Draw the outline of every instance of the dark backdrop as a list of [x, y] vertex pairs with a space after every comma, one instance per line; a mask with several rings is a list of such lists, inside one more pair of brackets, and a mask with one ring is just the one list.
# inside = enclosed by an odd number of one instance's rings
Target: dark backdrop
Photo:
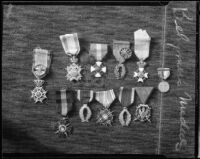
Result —
[[[178, 156], [190, 157], [194, 155], [195, 98], [195, 79], [196, 11], [196, 2], [170, 2], [166, 9], [166, 19], [165, 16], [165, 6], [110, 6], [80, 5], [3, 5], [3, 39], [2, 62], [2, 108], [3, 130], [3, 153], [106, 153], [157, 154], [161, 154], [173, 157]], [[120, 86], [128, 87], [145, 86], [153, 86], [155, 89], [147, 103], [152, 107], [152, 123], [133, 123], [128, 127], [121, 127], [118, 119], [118, 115], [122, 108], [117, 100], [112, 104], [111, 108], [114, 112], [115, 116], [114, 123], [112, 127], [99, 126], [95, 124], [95, 118], [100, 104], [94, 101], [91, 106], [93, 114], [91, 121], [88, 123], [81, 123], [78, 114], [80, 104], [77, 100], [71, 117], [71, 121], [74, 127], [74, 133], [70, 138], [66, 139], [58, 138], [52, 129], [53, 122], [57, 121], [60, 117], [56, 110], [55, 91], [64, 88], [70, 87], [83, 89], [104, 90], [114, 88], [116, 92]], [[138, 61], [135, 55], [125, 63], [127, 71], [127, 74], [124, 80], [115, 80], [113, 71], [117, 62], [112, 54], [112, 39], [130, 41], [133, 45], [134, 33], [138, 28], [146, 29], [149, 34], [152, 38], [150, 52], [150, 56], [147, 60], [148, 66], [145, 71], [149, 72], [149, 79], [142, 84], [138, 83], [132, 78], [133, 72], [137, 69], [136, 61]], [[48, 90], [48, 100], [43, 104], [35, 104], [30, 98], [31, 94], [30, 92], [34, 87], [34, 77], [31, 71], [32, 61], [32, 50], [37, 46], [50, 50], [53, 55], [50, 73], [45, 77], [46, 85], [46, 90]], [[64, 69], [69, 63], [69, 59], [64, 52], [59, 37], [62, 34], [78, 32], [81, 49], [79, 57], [81, 59], [80, 64], [86, 69], [83, 73], [84, 77], [82, 81], [75, 83], [68, 82], [65, 77], [66, 73]], [[89, 72], [90, 64], [83, 60], [88, 55], [89, 45], [91, 42], [102, 43], [109, 43], [109, 51], [107, 56], [103, 62], [107, 66], [108, 72], [105, 78], [98, 82], [93, 80]], [[180, 127], [180, 101], [179, 97], [186, 97], [185, 92], [192, 96], [192, 100], [186, 105], [184, 118], [189, 127], [184, 134], [188, 144], [179, 152], [175, 152], [175, 144], [180, 141], [179, 137]], [[186, 42], [180, 39], [177, 35], [174, 22], [173, 8], [188, 8], [189, 16], [193, 18], [192, 22], [186, 19], [179, 23], [190, 40]], [[163, 66], [171, 68], [171, 77], [167, 80], [171, 88], [169, 92], [162, 95], [157, 89], [159, 81], [156, 68]], [[177, 82], [179, 78], [178, 59], [177, 52], [170, 44], [180, 47], [182, 76], [181, 75], [182, 84], [177, 87]], [[136, 107], [140, 102], [138, 96], [136, 96], [136, 101], [130, 108], [131, 114], [134, 115]]]

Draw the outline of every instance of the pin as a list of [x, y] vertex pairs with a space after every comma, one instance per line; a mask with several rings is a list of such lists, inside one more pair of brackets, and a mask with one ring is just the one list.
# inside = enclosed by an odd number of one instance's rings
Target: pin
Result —
[[51, 61], [51, 56], [49, 51], [44, 49], [42, 49], [39, 47], [38, 47], [33, 50], [33, 57], [32, 72], [37, 79], [35, 80], [34, 81], [34, 82], [36, 86], [31, 92], [31, 98], [33, 98], [35, 102], [35, 103], [40, 102], [42, 103], [44, 99], [46, 99], [47, 98], [46, 93], [48, 92], [43, 89], [44, 80], [40, 79], [43, 78], [48, 74]]
[[80, 50], [79, 42], [77, 33], [72, 33], [74, 34], [69, 34], [61, 35], [60, 38], [63, 48], [66, 54], [71, 57], [70, 60], [72, 64], [66, 68], [65, 69], [67, 72], [67, 76], [66, 74], [67, 80], [72, 81], [77, 81], [81, 80], [82, 76], [81, 74], [82, 68], [82, 67], [77, 64], [78, 60], [77, 55], [79, 54]]
[[59, 135], [59, 137], [64, 137], [64, 138], [68, 137], [72, 134], [73, 128], [69, 119], [68, 113], [71, 111], [74, 103], [74, 99], [73, 92], [70, 90], [63, 89], [59, 91], [56, 91], [57, 98], [56, 102], [59, 106], [59, 111], [58, 111], [62, 116], [62, 118], [58, 121], [56, 122], [55, 127], [55, 133]]
[[154, 88], [152, 87], [136, 87], [135, 89], [142, 103], [143, 104], [139, 104], [136, 109], [135, 116], [134, 122], [135, 121], [140, 120], [138, 121], [144, 122], [146, 121], [151, 122], [150, 118], [151, 116], [151, 109], [146, 103]]
[[170, 87], [168, 82], [164, 80], [167, 80], [165, 79], [169, 78], [170, 74], [170, 68], [158, 68], [157, 71], [158, 71], [158, 75], [161, 80], [162, 81], [158, 84], [158, 88], [160, 92], [164, 93], [169, 91]]
[[115, 67], [114, 71], [116, 79], [120, 79], [124, 78], [124, 77], [126, 73], [126, 71], [125, 67], [123, 63], [132, 56], [132, 52], [130, 48], [130, 42], [126, 41], [113, 40], [113, 54], [118, 62], [119, 62]]
[[145, 30], [140, 29], [134, 32], [134, 52], [137, 57], [140, 61], [138, 63], [137, 61], [138, 69], [136, 72], [135, 71], [133, 77], [138, 79], [137, 83], [138, 82], [142, 82], [146, 79], [148, 78], [148, 74], [149, 73], [145, 72], [144, 67], [146, 66], [146, 62], [144, 62], [149, 56], [149, 52], [150, 42], [151, 38]]
[[106, 71], [106, 66], [103, 65], [102, 61], [105, 56], [106, 56], [107, 52], [107, 46], [108, 48], [107, 44], [102, 44], [92, 43], [91, 45], [90, 43], [90, 48], [89, 55], [94, 57], [97, 60], [94, 66], [91, 66], [91, 67], [90, 71], [92, 72], [94, 76], [98, 78], [101, 77], [102, 77], [103, 74], [106, 73], [107, 69]]
[[101, 124], [102, 125], [111, 126], [113, 121], [113, 114], [112, 114], [113, 112], [109, 110], [109, 108], [112, 103], [115, 99], [116, 98], [113, 90], [109, 90], [107, 91], [102, 91], [96, 92], [96, 97], [95, 95], [96, 100], [104, 106], [104, 108], [100, 110], [100, 111], [97, 116], [97, 123]]

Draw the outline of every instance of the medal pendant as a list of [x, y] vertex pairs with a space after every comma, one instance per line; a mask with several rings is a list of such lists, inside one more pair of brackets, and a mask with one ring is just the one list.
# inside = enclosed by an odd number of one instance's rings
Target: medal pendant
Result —
[[[131, 121], [131, 115], [126, 107], [125, 106], [119, 115], [119, 120], [122, 126], [129, 126], [129, 125]], [[126, 118], [124, 117], [125, 115], [126, 113]]]
[[150, 119], [151, 113], [151, 109], [148, 105], [144, 104], [141, 104], [137, 106], [135, 114], [135, 118], [134, 121], [140, 120], [138, 121], [145, 122], [146, 121], [151, 122]]
[[43, 101], [46, 97], [47, 99], [46, 95], [47, 91], [44, 90], [42, 86], [44, 82], [44, 80], [36, 79], [38, 80], [34, 80], [34, 82], [36, 85], [36, 87], [31, 91], [32, 95], [31, 98], [33, 98], [35, 102], [35, 103], [39, 102], [43, 103]]
[[72, 133], [73, 128], [70, 122], [68, 117], [63, 117], [61, 120], [56, 123], [55, 128], [56, 129], [55, 133], [59, 135], [59, 137], [65, 137], [63, 138], [69, 137]]
[[97, 123], [102, 124], [100, 125], [112, 126], [111, 123], [112, 125], [113, 119], [113, 113], [112, 115], [113, 111], [112, 113], [109, 109], [105, 108], [105, 109], [100, 110], [99, 114], [97, 116]]
[[67, 71], [67, 76], [66, 74], [67, 80], [72, 81], [74, 80], [77, 81], [81, 80], [82, 75], [81, 74], [82, 69], [81, 66], [77, 65], [76, 63], [72, 63], [69, 67], [68, 65], [66, 69]]
[[146, 79], [148, 78], [148, 72], [147, 74], [144, 70], [145, 65], [146, 67], [146, 62], [142, 61], [138, 61], [140, 62], [137, 62], [138, 67], [139, 67], [137, 71], [138, 72], [134, 72], [134, 76], [132, 76], [138, 79], [137, 83], [138, 82], [142, 82]]
[[95, 65], [91, 66], [91, 67], [90, 71], [93, 72], [95, 77], [102, 77], [102, 74], [106, 73], [106, 66], [103, 65], [101, 61], [97, 61]]

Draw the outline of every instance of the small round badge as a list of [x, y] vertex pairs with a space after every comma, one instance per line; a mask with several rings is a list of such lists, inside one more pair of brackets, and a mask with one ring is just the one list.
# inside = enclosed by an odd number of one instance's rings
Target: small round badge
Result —
[[170, 87], [168, 82], [164, 81], [163, 81], [159, 83], [158, 88], [160, 92], [165, 93], [163, 92], [168, 92]]

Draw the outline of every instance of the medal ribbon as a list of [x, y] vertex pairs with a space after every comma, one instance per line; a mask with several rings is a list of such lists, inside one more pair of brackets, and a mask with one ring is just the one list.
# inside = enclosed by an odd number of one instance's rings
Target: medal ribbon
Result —
[[143, 61], [147, 58], [149, 57], [149, 52], [150, 42], [151, 38], [146, 31], [147, 30], [138, 29], [140, 30], [135, 31], [134, 34], [134, 50], [135, 54], [138, 58], [138, 59]]
[[91, 90], [77, 90], [77, 97], [79, 101], [83, 104], [86, 104], [92, 101], [94, 94], [95, 93]]
[[135, 88], [130, 89], [126, 88], [120, 87], [119, 97], [119, 101], [120, 101], [123, 107], [127, 107], [131, 105], [134, 101], [135, 93]]
[[142, 103], [142, 104], [146, 104], [146, 103], [154, 88], [155, 87], [136, 87], [135, 89]]
[[130, 48], [130, 42], [126, 41], [113, 40], [113, 53], [117, 61], [119, 61], [119, 63], [121, 63], [125, 62], [126, 59], [120, 55], [120, 52], [122, 48]]
[[104, 91], [102, 91], [96, 92], [96, 100], [104, 106], [105, 108], [109, 108], [112, 103], [115, 99], [116, 98], [114, 93], [113, 88], [112, 90]]
[[69, 34], [61, 35], [60, 38], [62, 45], [66, 54], [70, 56], [74, 56], [78, 55], [80, 51], [80, 47], [77, 33], [72, 33], [74, 34]]
[[[35, 48], [33, 52], [34, 52], [33, 55], [33, 61], [32, 70], [33, 74], [37, 77], [35, 78], [43, 78], [48, 73], [51, 61], [51, 55], [49, 51], [44, 49], [42, 49], [38, 47], [36, 48]], [[38, 75], [34, 72], [34, 68], [39, 65], [40, 65], [41, 65], [45, 67], [45, 73], [40, 75]]]
[[61, 90], [56, 92], [57, 96], [57, 99], [56, 101], [59, 105], [60, 103], [59, 111], [60, 109], [59, 113], [60, 111], [62, 116], [66, 116], [68, 113], [68, 112], [72, 110], [73, 102], [74, 104], [73, 92], [65, 89], [63, 89]]
[[93, 56], [97, 61], [100, 61], [104, 58], [107, 53], [108, 49], [107, 44], [100, 44], [92, 43], [91, 45], [90, 43], [90, 48], [89, 55]]

